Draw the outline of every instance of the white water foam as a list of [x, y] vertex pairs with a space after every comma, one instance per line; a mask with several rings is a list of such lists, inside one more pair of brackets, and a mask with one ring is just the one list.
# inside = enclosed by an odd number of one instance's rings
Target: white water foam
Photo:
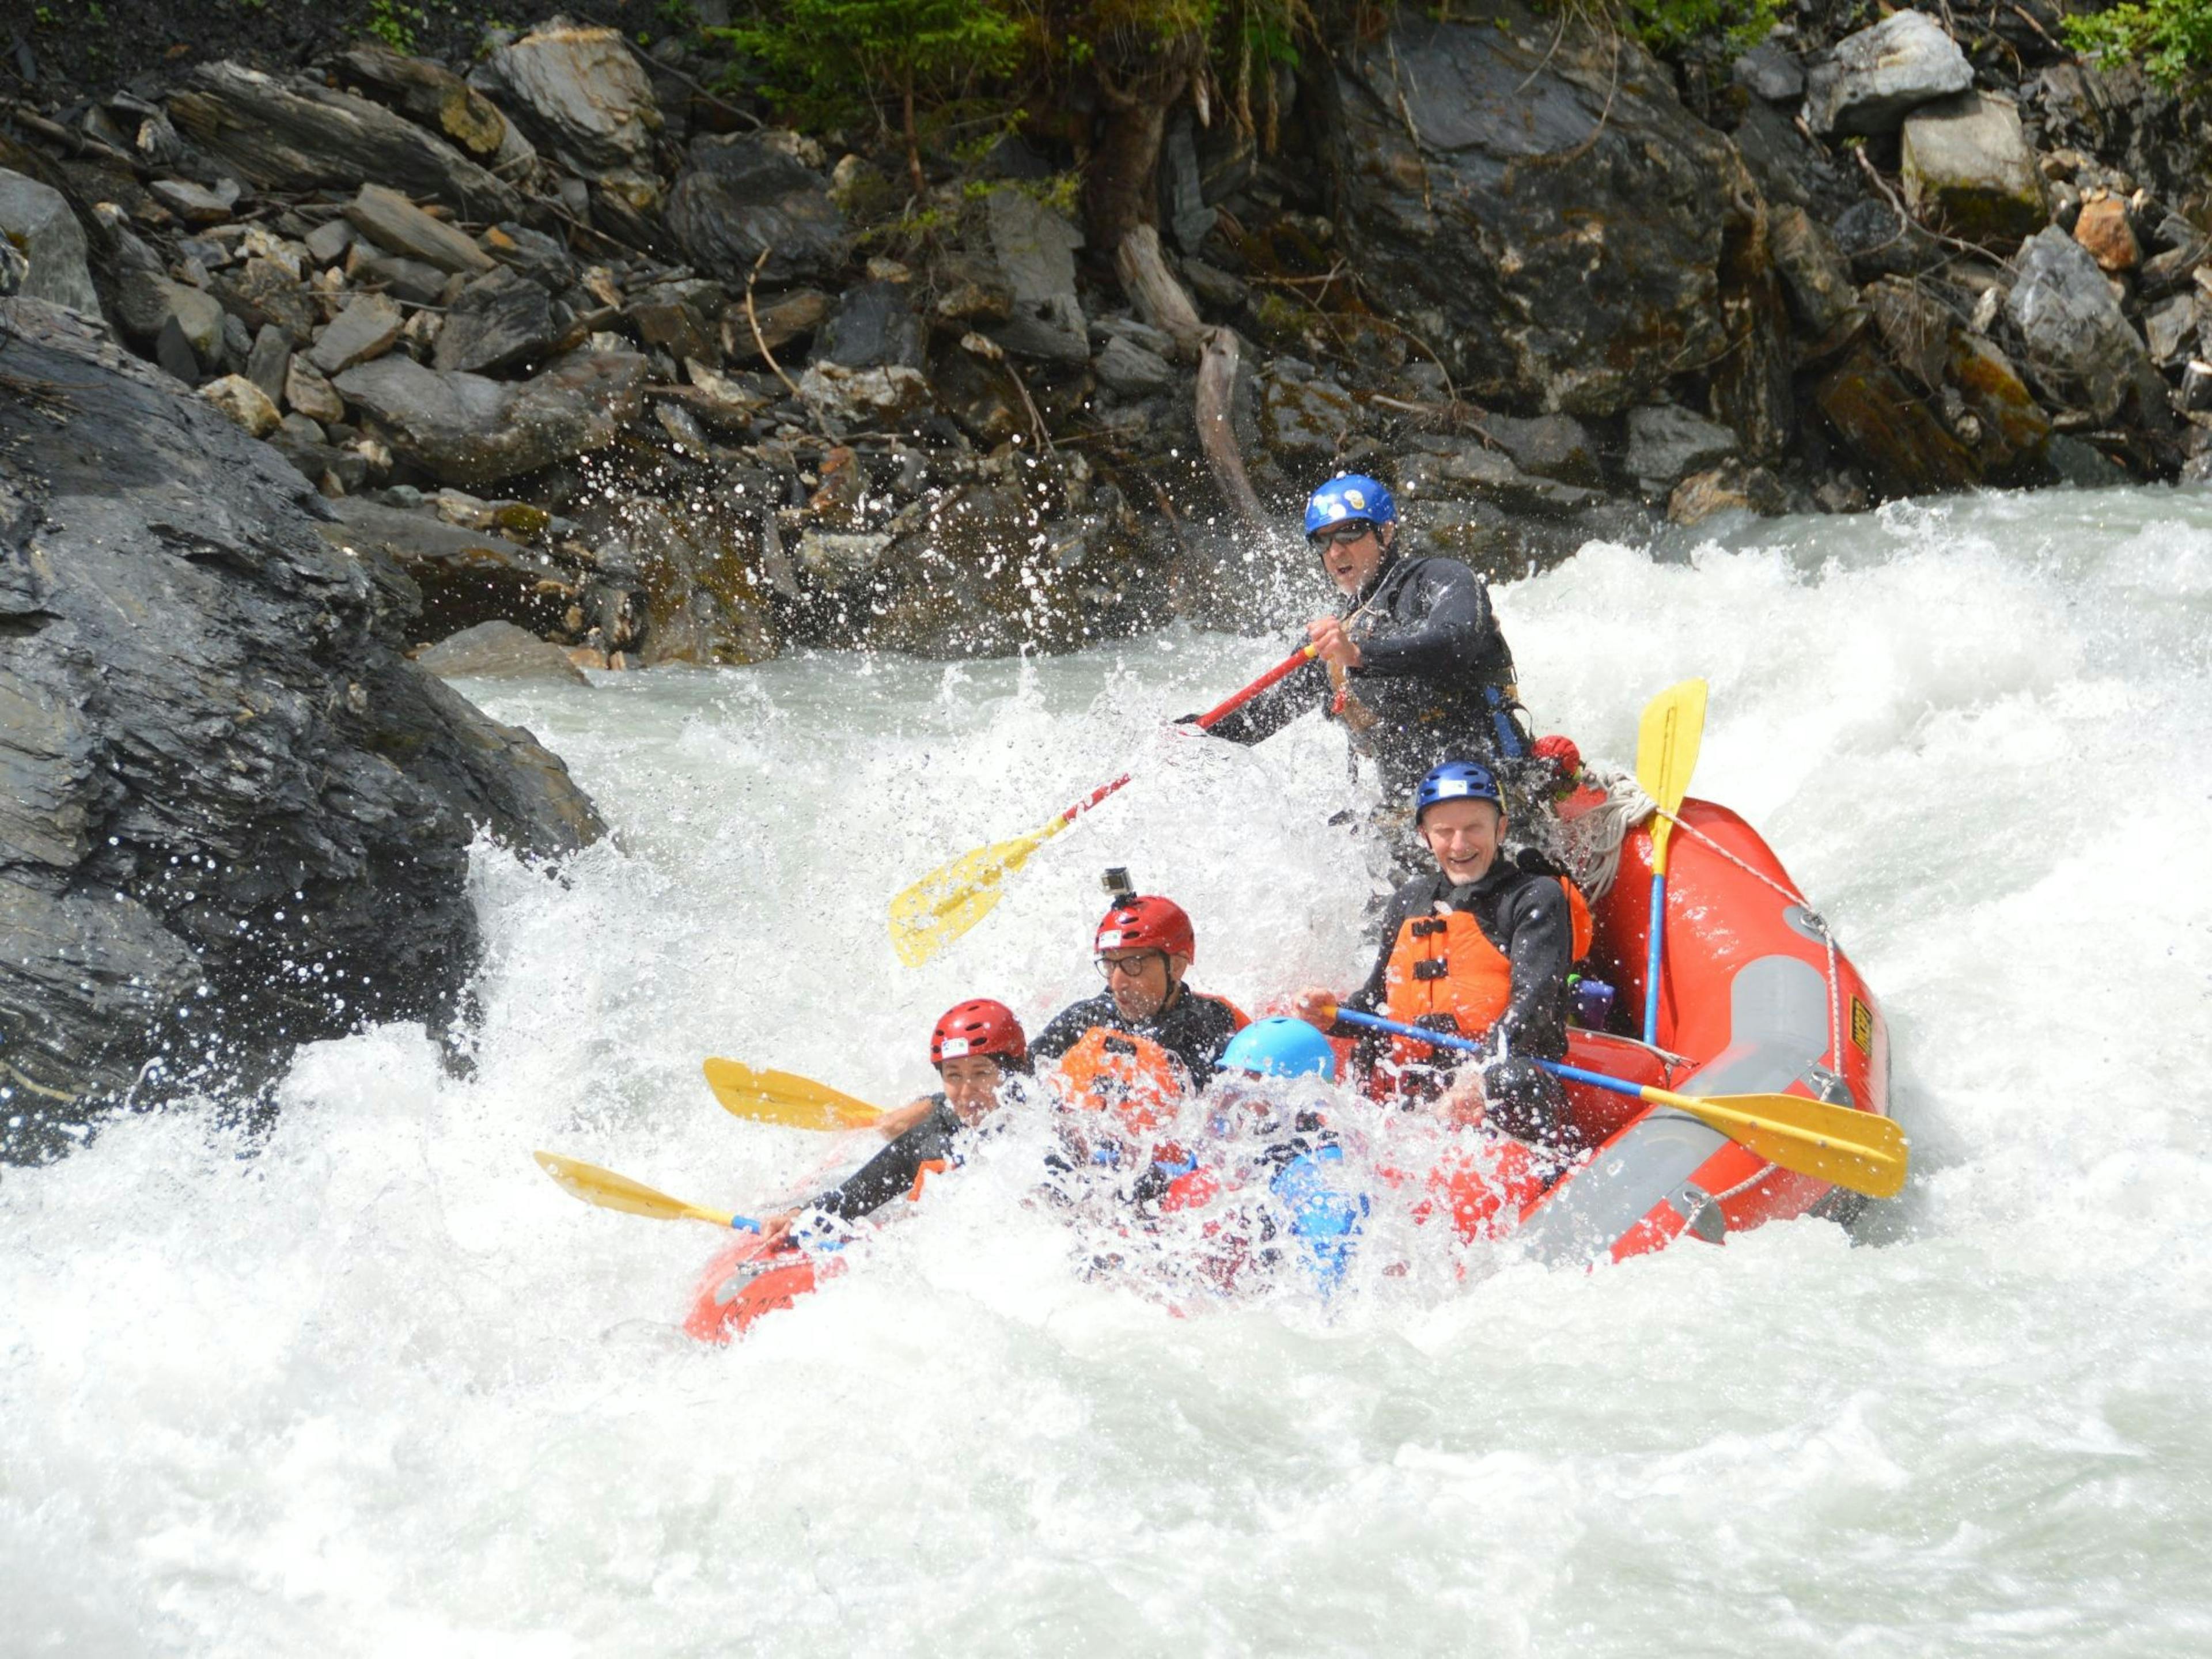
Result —
[[[554, 873], [484, 852], [476, 874], [490, 943], [472, 1077], [448, 1077], [419, 1031], [380, 1030], [301, 1056], [275, 1130], [251, 1146], [189, 1105], [116, 1124], [63, 1164], [0, 1176], [0, 1642], [6, 1654], [609, 1655], [820, 1650], [900, 1653], [2174, 1654], [2212, 1644], [2201, 1540], [2212, 1526], [2212, 1148], [2203, 1055], [2212, 1000], [2212, 888], [2200, 871], [2212, 767], [2212, 503], [2149, 491], [1996, 498], [1763, 526], [1664, 562], [1602, 545], [1498, 596], [1539, 724], [1626, 758], [1643, 699], [1687, 673], [1713, 685], [1697, 790], [1749, 816], [1836, 924], [1888, 1012], [1917, 1180], [1860, 1248], [1826, 1224], [1793, 1224], [1589, 1274], [1517, 1266], [1394, 1295], [1370, 1279], [1328, 1313], [1295, 1296], [1188, 1318], [1070, 1268], [1071, 1240], [1001, 1161], [946, 1185], [820, 1293], [724, 1351], [670, 1334], [714, 1236], [579, 1206], [528, 1161], [550, 1146], [711, 1206], [763, 1206], [868, 1147], [737, 1123], [714, 1108], [696, 1067], [712, 1052], [789, 1068], [885, 1102], [921, 1090], [927, 1024], [961, 995], [1002, 995], [1031, 1021], [1094, 988], [1085, 950], [1108, 862], [1188, 903], [1201, 932], [1197, 981], [1245, 1001], [1363, 968], [1364, 854], [1327, 817], [1348, 801], [1340, 738], [1304, 726], [1251, 752], [1158, 728], [1266, 666], [1281, 646], [1181, 633], [1068, 659], [945, 665], [802, 656], [744, 671], [603, 677], [591, 690], [473, 689], [563, 753], [620, 833]], [[1130, 760], [1141, 780], [1036, 858], [990, 919], [923, 970], [901, 969], [882, 930], [888, 895], [952, 852], [1033, 827]]]

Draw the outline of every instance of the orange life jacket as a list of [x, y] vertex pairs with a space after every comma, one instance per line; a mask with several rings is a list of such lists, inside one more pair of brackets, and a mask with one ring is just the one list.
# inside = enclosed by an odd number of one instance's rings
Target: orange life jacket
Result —
[[1058, 1076], [1063, 1091], [1075, 1104], [1112, 1112], [1132, 1136], [1146, 1134], [1165, 1125], [1174, 1118], [1177, 1103], [1189, 1091], [1189, 1077], [1180, 1061], [1159, 1042], [1137, 1034], [1094, 1025], [1067, 1051], [1059, 1061]]
[[1594, 922], [1588, 902], [1579, 887], [1572, 879], [1562, 875], [1559, 879], [1567, 898], [1571, 915], [1571, 960], [1581, 963], [1588, 955], [1594, 940]]
[[[1401, 924], [1386, 968], [1385, 1014], [1397, 1022], [1414, 1024], [1426, 1020], [1463, 1036], [1479, 1038], [1486, 1034], [1510, 1002], [1510, 962], [1488, 940], [1472, 914], [1452, 911], [1409, 918]], [[1427, 1061], [1434, 1050], [1400, 1037], [1394, 1040], [1391, 1059], [1397, 1065]], [[1445, 1027], [1437, 1016], [1449, 1017]]]

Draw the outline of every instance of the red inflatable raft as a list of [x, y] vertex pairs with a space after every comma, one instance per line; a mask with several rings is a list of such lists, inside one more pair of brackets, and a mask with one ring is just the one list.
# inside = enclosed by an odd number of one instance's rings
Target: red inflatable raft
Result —
[[[1761, 837], [1735, 813], [1709, 801], [1686, 800], [1669, 848], [1657, 1044], [1579, 1029], [1570, 1033], [1570, 1064], [1691, 1096], [1788, 1092], [1887, 1115], [1888, 1066], [1887, 1031], [1878, 1002]], [[1712, 1243], [1767, 1222], [1816, 1213], [1846, 1220], [1864, 1200], [1817, 1179], [1780, 1168], [1686, 1114], [1571, 1083], [1566, 1092], [1584, 1139], [1598, 1151], [1525, 1207], [1516, 1237], [1540, 1259], [1556, 1261], [1617, 1260], [1660, 1249], [1686, 1233]], [[1587, 969], [1618, 987], [1618, 1009], [1644, 1006], [1652, 842], [1648, 824], [1623, 838], [1617, 878], [1593, 908], [1597, 933]]]

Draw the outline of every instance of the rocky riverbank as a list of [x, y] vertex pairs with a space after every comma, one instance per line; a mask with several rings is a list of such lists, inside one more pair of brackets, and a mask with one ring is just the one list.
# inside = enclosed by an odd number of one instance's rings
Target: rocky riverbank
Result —
[[2059, 21], [2022, 9], [1960, 40], [1931, 15], [1808, 7], [1740, 60], [1661, 62], [1635, 45], [1503, 5], [1480, 21], [1437, 22], [1409, 8], [1371, 40], [1343, 40], [1281, 87], [1280, 149], [1183, 106], [1163, 135], [1158, 220], [1110, 250], [1086, 246], [1067, 189], [1078, 155], [1017, 133], [963, 162], [933, 155], [925, 198], [866, 133], [811, 135], [768, 125], [762, 106], [706, 91], [715, 66], [704, 36], [676, 29], [645, 48], [613, 29], [562, 22], [491, 36], [475, 61], [438, 62], [361, 39], [299, 67], [185, 59], [105, 94], [15, 104], [0, 149], [0, 222], [32, 258], [30, 291], [81, 307], [276, 451], [331, 501], [347, 544], [387, 551], [422, 589], [418, 646], [490, 622], [514, 623], [594, 666], [756, 660], [796, 644], [957, 654], [1074, 645], [1185, 617], [1238, 623], [1271, 613], [1307, 574], [1297, 548], [1254, 536], [1335, 467], [1376, 470], [1398, 488], [1425, 544], [1502, 573], [1723, 511], [1852, 510], [1904, 493], [2191, 475], [2212, 422], [2212, 370], [2197, 359], [2207, 242], [2200, 147], [2174, 96], [2073, 61], [2052, 43]]
[[0, 1065], [14, 1149], [52, 1145], [52, 1124], [162, 1077], [252, 1076], [294, 1042], [369, 1018], [449, 1017], [475, 954], [460, 875], [474, 827], [552, 853], [599, 832], [591, 808], [528, 736], [490, 726], [430, 676], [755, 662], [797, 646], [884, 648], [939, 656], [1069, 647], [1186, 618], [1245, 626], [1310, 609], [1319, 594], [1292, 516], [1307, 487], [1340, 467], [1378, 472], [1399, 492], [1416, 543], [1500, 574], [1724, 514], [1856, 510], [1897, 495], [2212, 475], [2212, 203], [2195, 106], [2135, 74], [2075, 63], [2028, 3], [1983, 20], [1813, 3], [1741, 58], [1692, 48], [1668, 60], [1577, 21], [1500, 4], [1449, 22], [1408, 7], [1275, 79], [1273, 149], [1195, 89], [1163, 107], [1147, 223], [1085, 213], [1079, 180], [1110, 112], [1077, 100], [981, 147], [908, 158], [880, 134], [781, 128], [690, 21], [648, 37], [567, 21], [493, 33], [449, 60], [315, 33], [309, 53], [170, 51], [122, 86], [80, 87], [16, 64], [33, 95], [0, 100], [0, 290], [21, 289], [0, 318], [0, 895], [11, 950], [0, 979]]

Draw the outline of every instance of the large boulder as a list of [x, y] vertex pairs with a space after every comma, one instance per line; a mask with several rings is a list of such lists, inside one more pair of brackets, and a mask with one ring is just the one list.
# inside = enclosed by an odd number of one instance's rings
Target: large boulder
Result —
[[663, 122], [651, 84], [619, 33], [609, 27], [578, 26], [559, 19], [490, 52], [480, 72], [506, 99], [507, 106], [537, 143], [574, 173], [619, 192], [633, 207], [649, 207], [658, 198], [659, 181], [653, 162], [653, 142]]
[[82, 229], [59, 191], [19, 173], [0, 167], [0, 240], [15, 244], [27, 259], [28, 269], [17, 290], [23, 297], [46, 300], [96, 317], [102, 314], [88, 264], [86, 240]]
[[712, 276], [741, 283], [757, 269], [760, 280], [778, 284], [831, 276], [850, 252], [845, 221], [821, 177], [759, 135], [695, 138], [690, 151], [690, 167], [672, 191], [665, 216], [670, 229], [692, 264]]
[[2033, 234], [2050, 217], [2033, 151], [2026, 140], [2018, 108], [2011, 100], [1978, 91], [1922, 105], [1904, 120], [1901, 144], [1901, 173], [1907, 203], [1923, 216], [1936, 215], [1956, 234], [1972, 240], [2009, 242]]
[[638, 412], [645, 360], [633, 353], [580, 350], [558, 360], [536, 377], [519, 384], [500, 382], [471, 373], [436, 371], [403, 356], [386, 356], [348, 370], [334, 381], [337, 391], [387, 434], [394, 451], [443, 483], [471, 485], [497, 482], [611, 443], [621, 425]]
[[1804, 115], [1808, 125], [1820, 135], [1872, 135], [1894, 131], [1911, 111], [1932, 100], [1966, 90], [1973, 82], [1972, 70], [1960, 48], [1941, 25], [1923, 13], [1909, 9], [1893, 12], [1879, 23], [1842, 39], [1826, 57], [1808, 70]]
[[471, 842], [481, 829], [532, 854], [557, 855], [601, 835], [601, 822], [557, 761], [523, 732], [495, 724], [399, 654], [398, 631], [413, 602], [412, 587], [381, 557], [349, 555], [317, 534], [322, 500], [273, 452], [57, 307], [0, 301], [9, 342], [0, 361], [0, 1048], [10, 1096], [0, 1149], [15, 1159], [52, 1154], [106, 1101], [157, 1103], [174, 1092], [264, 1077], [297, 1045], [381, 1020], [449, 1020], [481, 949], [467, 879]]
[[2110, 420], [2145, 374], [2156, 379], [2145, 344], [2129, 323], [2107, 280], [2091, 254], [2062, 228], [2050, 225], [2024, 244], [2017, 261], [2017, 279], [2007, 301], [2007, 315], [2021, 333], [2029, 370], [2054, 396], [2078, 402], [2101, 420]]
[[1346, 51], [1335, 74], [1335, 207], [1364, 280], [1388, 311], [1406, 319], [1452, 359], [1455, 379], [1475, 398], [1578, 414], [1608, 415], [1649, 398], [1686, 365], [1716, 361], [1731, 344], [1718, 305], [1723, 237], [1730, 224], [1757, 215], [1757, 193], [1728, 141], [1692, 117], [1676, 99], [1668, 71], [1636, 45], [1515, 10], [1478, 24], [1431, 21], [1406, 9], [1385, 37]]
[[443, 141], [379, 105], [305, 80], [284, 80], [222, 61], [195, 68], [167, 102], [174, 125], [239, 176], [264, 189], [303, 191], [373, 182], [444, 202], [472, 221], [520, 217], [523, 201], [513, 186]]
[[1073, 253], [1085, 241], [1080, 231], [1068, 218], [1017, 186], [1002, 185], [990, 191], [985, 200], [986, 232], [993, 258], [1011, 295], [1010, 316], [988, 331], [1004, 349], [1019, 356], [1075, 366], [1089, 360], [1088, 331], [1077, 293]]

